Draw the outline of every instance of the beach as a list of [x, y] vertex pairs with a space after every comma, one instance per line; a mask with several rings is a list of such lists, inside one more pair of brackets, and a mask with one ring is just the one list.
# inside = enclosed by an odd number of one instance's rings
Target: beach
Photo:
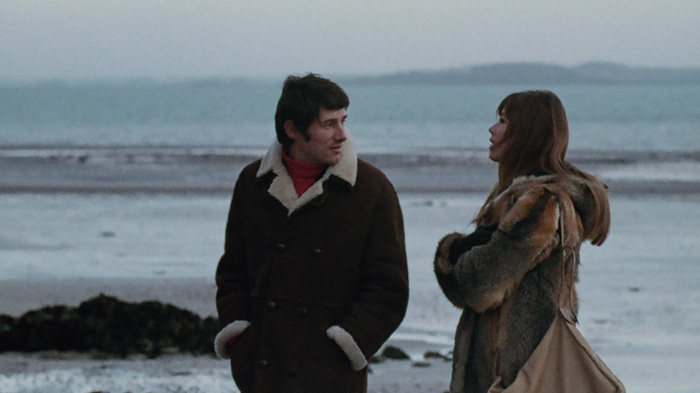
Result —
[[[135, 358], [127, 360], [98, 360], [52, 354], [29, 355], [3, 354], [0, 358], [0, 385], [3, 393], [26, 392], [85, 392], [190, 392], [213, 393], [238, 392], [231, 378], [228, 363], [211, 357], [168, 356], [153, 360]], [[450, 369], [449, 363], [443, 360], [434, 360], [420, 367], [414, 366], [408, 361], [394, 361], [371, 365], [368, 379], [369, 393], [397, 393], [410, 392], [441, 393], [447, 391]]]
[[[49, 174], [11, 183], [6, 176], [0, 196], [1, 249], [0, 314], [18, 315], [38, 307], [55, 304], [75, 305], [101, 292], [128, 301], [158, 300], [194, 311], [202, 316], [215, 315], [213, 273], [223, 246], [223, 234], [231, 189], [218, 177], [233, 160], [211, 160], [187, 171], [206, 173], [193, 185], [177, 181], [184, 176], [173, 163], [160, 167], [152, 162], [121, 169], [116, 165], [104, 172], [106, 163], [95, 159], [92, 164], [66, 159], [61, 164], [82, 172], [75, 184], [64, 178], [72, 172], [63, 167], [60, 182]], [[602, 247], [584, 245], [581, 252], [579, 329], [601, 357], [632, 392], [696, 392], [700, 382], [696, 372], [700, 367], [700, 252], [696, 226], [700, 219], [700, 196], [693, 175], [677, 174], [670, 178], [663, 168], [668, 162], [657, 163], [658, 176], [645, 179], [632, 169], [639, 163], [612, 165], [604, 160], [591, 160], [590, 165], [610, 177], [602, 179], [610, 186], [612, 225], [610, 236]], [[459, 313], [443, 296], [432, 273], [432, 259], [437, 241], [449, 231], [471, 231], [470, 221], [488, 191], [494, 167], [466, 153], [460, 156], [369, 156], [383, 167], [397, 189], [404, 214], [411, 292], [406, 319], [386, 345], [397, 346], [409, 354], [411, 361], [389, 360], [370, 366], [369, 387], [370, 392], [444, 392], [449, 387], [450, 361], [423, 357], [427, 351], [449, 354]], [[236, 392], [226, 362], [210, 357], [171, 355], [155, 359], [94, 359], [82, 355], [45, 352], [32, 354], [0, 353], [0, 389], [1, 393], [70, 391], [75, 392]], [[140, 177], [126, 176], [122, 185], [109, 180], [120, 171], [138, 173]], [[21, 160], [14, 163], [24, 170]]]
[[[439, 289], [431, 267], [437, 241], [449, 231], [471, 232], [470, 222], [496, 179], [496, 165], [487, 159], [488, 127], [496, 121], [495, 109], [506, 94], [532, 88], [554, 90], [566, 106], [571, 131], [567, 159], [599, 177], [609, 186], [612, 220], [611, 234], [601, 248], [585, 244], [581, 248], [579, 330], [631, 392], [697, 393], [700, 386], [700, 245], [697, 224], [700, 220], [700, 140], [698, 136], [700, 88], [695, 84], [435, 84], [357, 84], [344, 85], [352, 99], [347, 125], [360, 156], [385, 172], [396, 188], [404, 214], [411, 297], [405, 319], [388, 343], [409, 353], [410, 361], [389, 360], [370, 365], [369, 392], [443, 392], [449, 387], [450, 361], [423, 357], [427, 351], [449, 354], [460, 311], [450, 304]], [[126, 83], [110, 81], [11, 83], [0, 84], [3, 113], [0, 125], [0, 313], [17, 317], [30, 310], [56, 304], [75, 306], [102, 293], [130, 302], [158, 300], [207, 316], [215, 314], [214, 270], [223, 250], [225, 222], [233, 185], [243, 166], [264, 154], [273, 138], [273, 115], [281, 81], [133, 81]], [[102, 356], [44, 351], [36, 353], [0, 353], [0, 393], [237, 392], [226, 361], [204, 356], [173, 354], [156, 358], [107, 359]]]

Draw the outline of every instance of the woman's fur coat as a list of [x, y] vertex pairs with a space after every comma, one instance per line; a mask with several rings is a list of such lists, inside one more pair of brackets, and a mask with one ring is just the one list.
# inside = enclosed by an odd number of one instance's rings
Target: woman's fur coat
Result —
[[[497, 377], [501, 377], [504, 388], [509, 385], [548, 329], [558, 309], [557, 301], [562, 285], [562, 274], [576, 281], [578, 268], [576, 264], [562, 272], [562, 251], [571, 247], [578, 258], [579, 245], [584, 239], [584, 229], [592, 224], [594, 209], [591, 187], [604, 187], [601, 183], [593, 184], [577, 178], [547, 175], [516, 178], [510, 186], [490, 203], [478, 224], [480, 228], [491, 226], [495, 231], [485, 244], [475, 246], [450, 261], [450, 249], [455, 240], [464, 239], [464, 234], [454, 233], [445, 236], [439, 243], [433, 263], [438, 282], [448, 299], [463, 312], [456, 331], [451, 392], [486, 392]], [[572, 308], [575, 312], [578, 308], [575, 290], [567, 286], [564, 290], [572, 290]], [[560, 229], [560, 224], [563, 228], [563, 245]]]

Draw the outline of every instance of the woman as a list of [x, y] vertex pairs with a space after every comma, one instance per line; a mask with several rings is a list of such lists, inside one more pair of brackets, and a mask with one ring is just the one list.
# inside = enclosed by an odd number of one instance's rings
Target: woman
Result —
[[573, 311], [578, 309], [575, 290], [562, 283], [562, 276], [576, 280], [578, 268], [577, 263], [567, 269], [562, 262], [562, 251], [571, 249], [578, 258], [579, 247], [585, 239], [598, 246], [606, 239], [611, 222], [605, 185], [565, 160], [568, 141], [568, 128], [565, 111], [559, 99], [550, 91], [527, 91], [512, 94], [505, 98], [498, 107], [498, 122], [491, 127], [489, 158], [498, 163], [498, 181], [474, 219], [477, 229], [470, 235], [455, 233], [445, 236], [438, 244], [434, 264], [437, 279], [448, 300], [464, 310], [456, 331], [451, 392], [487, 392], [492, 385], [504, 388], [510, 385], [549, 327], [558, 309], [558, 296], [561, 290], [570, 291]]

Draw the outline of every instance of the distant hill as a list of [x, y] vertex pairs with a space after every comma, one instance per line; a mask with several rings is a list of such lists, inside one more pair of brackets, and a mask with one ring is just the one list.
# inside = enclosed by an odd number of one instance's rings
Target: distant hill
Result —
[[501, 63], [432, 71], [412, 71], [372, 76], [338, 77], [343, 83], [422, 84], [484, 84], [545, 83], [620, 84], [635, 84], [639, 83], [656, 84], [700, 84], [700, 68], [674, 68], [632, 67], [619, 64], [598, 62], [571, 67], [550, 64], [530, 63]]

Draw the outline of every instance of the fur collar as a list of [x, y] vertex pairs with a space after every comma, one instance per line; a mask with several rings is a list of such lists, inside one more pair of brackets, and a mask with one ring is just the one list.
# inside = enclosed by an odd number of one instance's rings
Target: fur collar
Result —
[[332, 176], [336, 177], [346, 183], [352, 188], [355, 184], [357, 173], [357, 156], [350, 140], [343, 142], [341, 160], [336, 164], [328, 167], [322, 177], [317, 181], [301, 196], [297, 196], [292, 180], [287, 171], [282, 159], [281, 146], [278, 142], [273, 143], [269, 150], [263, 158], [256, 176], [260, 178], [271, 172], [276, 175], [268, 189], [268, 193], [282, 203], [288, 210], [288, 216], [298, 209], [322, 194], [324, 190], [323, 184]]
[[515, 178], [509, 187], [491, 201], [491, 205], [497, 205], [499, 200], [507, 200], [515, 197], [519, 198], [537, 188], [545, 188], [557, 195], [563, 199], [568, 199], [581, 219], [584, 228], [588, 231], [594, 224], [596, 206], [593, 200], [593, 193], [597, 191], [599, 193], [604, 194], [607, 187], [602, 183], [596, 180], [589, 181], [577, 176], [545, 175], [538, 176], [526, 175]]

